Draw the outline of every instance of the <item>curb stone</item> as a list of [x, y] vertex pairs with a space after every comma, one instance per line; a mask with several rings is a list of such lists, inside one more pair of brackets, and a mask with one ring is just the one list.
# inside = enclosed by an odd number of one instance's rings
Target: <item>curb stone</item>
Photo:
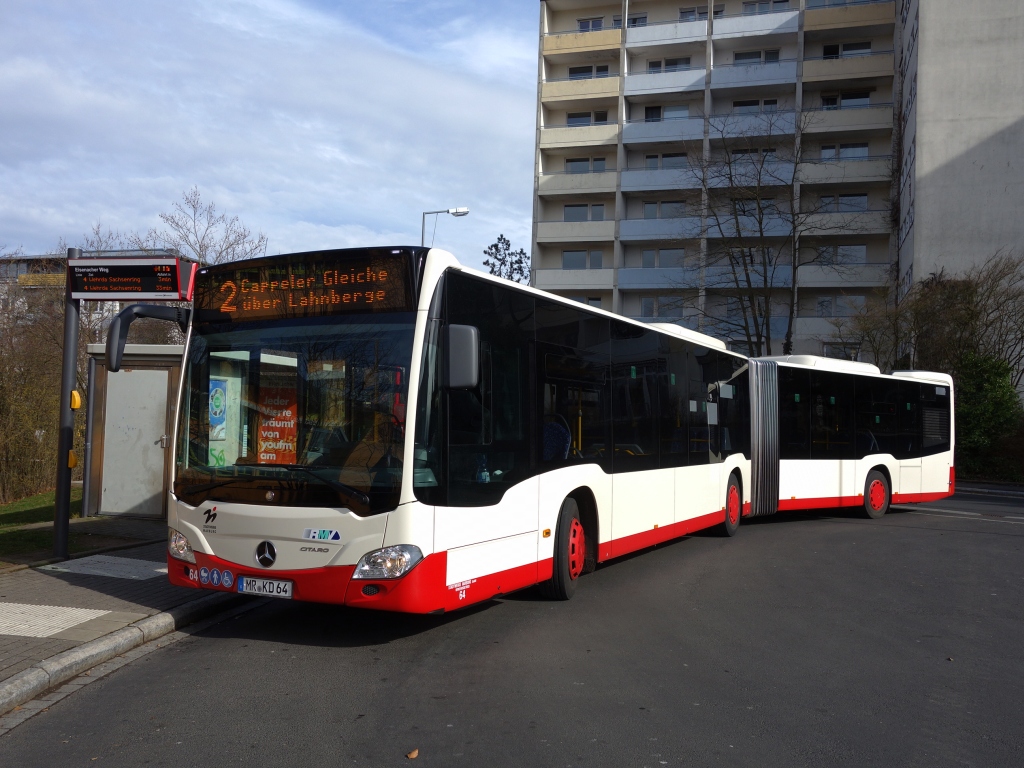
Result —
[[244, 600], [242, 596], [227, 594], [214, 594], [197, 599], [171, 609], [140, 620], [126, 627], [46, 659], [0, 683], [0, 715], [73, 678], [93, 667], [163, 635], [167, 634], [218, 611], [230, 604]]

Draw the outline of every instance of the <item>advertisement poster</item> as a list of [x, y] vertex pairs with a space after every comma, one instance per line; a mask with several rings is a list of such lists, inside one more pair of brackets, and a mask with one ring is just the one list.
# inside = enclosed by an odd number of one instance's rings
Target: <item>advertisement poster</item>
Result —
[[259, 402], [260, 421], [258, 439], [258, 462], [262, 464], [289, 464], [296, 463], [297, 455], [297, 397], [295, 388], [268, 388], [264, 387], [260, 389]]
[[227, 385], [226, 380], [211, 379], [209, 393], [209, 438], [210, 442], [226, 440], [226, 419]]

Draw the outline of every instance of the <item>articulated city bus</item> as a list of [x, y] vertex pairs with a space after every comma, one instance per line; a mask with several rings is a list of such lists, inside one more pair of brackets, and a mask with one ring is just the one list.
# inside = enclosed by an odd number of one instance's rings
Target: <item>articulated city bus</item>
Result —
[[[443, 250], [397, 248], [324, 251], [271, 257], [201, 269], [196, 278], [180, 389], [172, 497], [169, 506], [168, 574], [175, 585], [419, 613], [452, 610], [536, 584], [551, 598], [569, 599], [580, 577], [601, 562], [711, 526], [735, 535], [742, 516], [810, 505], [833, 505], [876, 495], [873, 471], [882, 474], [887, 494], [923, 494], [920, 477], [910, 492], [912, 468], [948, 459], [932, 438], [913, 437], [930, 415], [912, 423], [893, 415], [873, 429], [866, 424], [877, 410], [911, 403], [902, 379], [876, 399], [860, 382], [829, 387], [814, 359], [748, 360], [714, 339], [673, 325], [645, 324], [464, 268]], [[129, 322], [145, 310], [126, 309], [111, 328], [107, 357], [115, 371]], [[908, 375], [904, 383], [922, 387], [911, 404], [923, 412], [935, 375], [919, 383]], [[856, 375], [878, 382], [894, 381], [865, 369]], [[850, 396], [850, 424], [839, 419]], [[915, 457], [927, 441], [928, 458]], [[858, 491], [862, 469], [869, 485]]]

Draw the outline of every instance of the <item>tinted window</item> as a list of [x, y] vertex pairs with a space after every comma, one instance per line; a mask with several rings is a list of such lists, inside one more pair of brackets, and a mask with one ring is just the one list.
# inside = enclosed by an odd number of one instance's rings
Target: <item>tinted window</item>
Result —
[[853, 418], [854, 414], [854, 377], [837, 373], [812, 371], [810, 375], [811, 391], [810, 419], [811, 423], [811, 459], [851, 459], [855, 457]]
[[657, 468], [659, 463], [658, 394], [658, 379], [664, 363], [664, 357], [661, 353], [659, 335], [652, 331], [618, 322], [612, 324], [612, 412], [615, 471], [633, 471]]
[[560, 464], [585, 461], [599, 462], [610, 471], [611, 457], [607, 447], [610, 442], [609, 320], [539, 299], [537, 303], [537, 364], [539, 392], [537, 396], [541, 405], [541, 421], [538, 431], [538, 456], [543, 470]]
[[810, 380], [809, 371], [797, 368], [779, 366], [778, 373], [779, 401], [779, 437], [780, 459], [810, 459]]
[[691, 353], [688, 362], [689, 464], [706, 464], [720, 461], [718, 442], [718, 400], [716, 388], [711, 385], [717, 380], [718, 364], [717, 354], [705, 347], [691, 347]]
[[899, 459], [920, 457], [921, 447], [921, 430], [919, 397], [920, 393], [920, 386], [917, 382], [900, 381], [897, 385], [898, 396], [897, 405], [897, 413], [898, 431], [894, 447], [893, 455]]
[[719, 411], [720, 427], [720, 442], [723, 458], [735, 453], [739, 453], [749, 457], [750, 453], [749, 386], [749, 378], [745, 360], [720, 353]]
[[689, 345], [678, 339], [667, 339], [662, 342], [663, 349], [667, 349], [663, 356], [665, 361], [664, 370], [660, 380], [660, 466], [664, 468], [683, 466], [687, 464], [687, 425], [689, 412], [687, 392]]
[[475, 390], [452, 390], [448, 394], [449, 434], [448, 459], [448, 504], [454, 506], [485, 505], [498, 503], [507, 488], [531, 476], [529, 431], [528, 354], [533, 333], [534, 301], [531, 296], [487, 282], [451, 272], [447, 280], [447, 323], [475, 325], [480, 331], [480, 384]]
[[950, 396], [948, 387], [921, 383], [919, 396], [921, 428], [921, 455], [930, 455], [950, 450]]
[[896, 382], [886, 379], [862, 376], [855, 380], [856, 396], [855, 417], [857, 458], [862, 458], [870, 454], [893, 453], [897, 429], [897, 416], [896, 412], [898, 395]]

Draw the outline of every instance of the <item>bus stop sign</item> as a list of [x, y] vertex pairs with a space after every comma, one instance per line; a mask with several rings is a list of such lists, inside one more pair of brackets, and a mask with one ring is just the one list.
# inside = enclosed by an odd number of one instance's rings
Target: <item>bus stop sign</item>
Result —
[[189, 288], [197, 265], [193, 262], [171, 256], [157, 256], [137, 258], [68, 258], [68, 286], [71, 299], [111, 301], [154, 300], [174, 301], [190, 299]]

